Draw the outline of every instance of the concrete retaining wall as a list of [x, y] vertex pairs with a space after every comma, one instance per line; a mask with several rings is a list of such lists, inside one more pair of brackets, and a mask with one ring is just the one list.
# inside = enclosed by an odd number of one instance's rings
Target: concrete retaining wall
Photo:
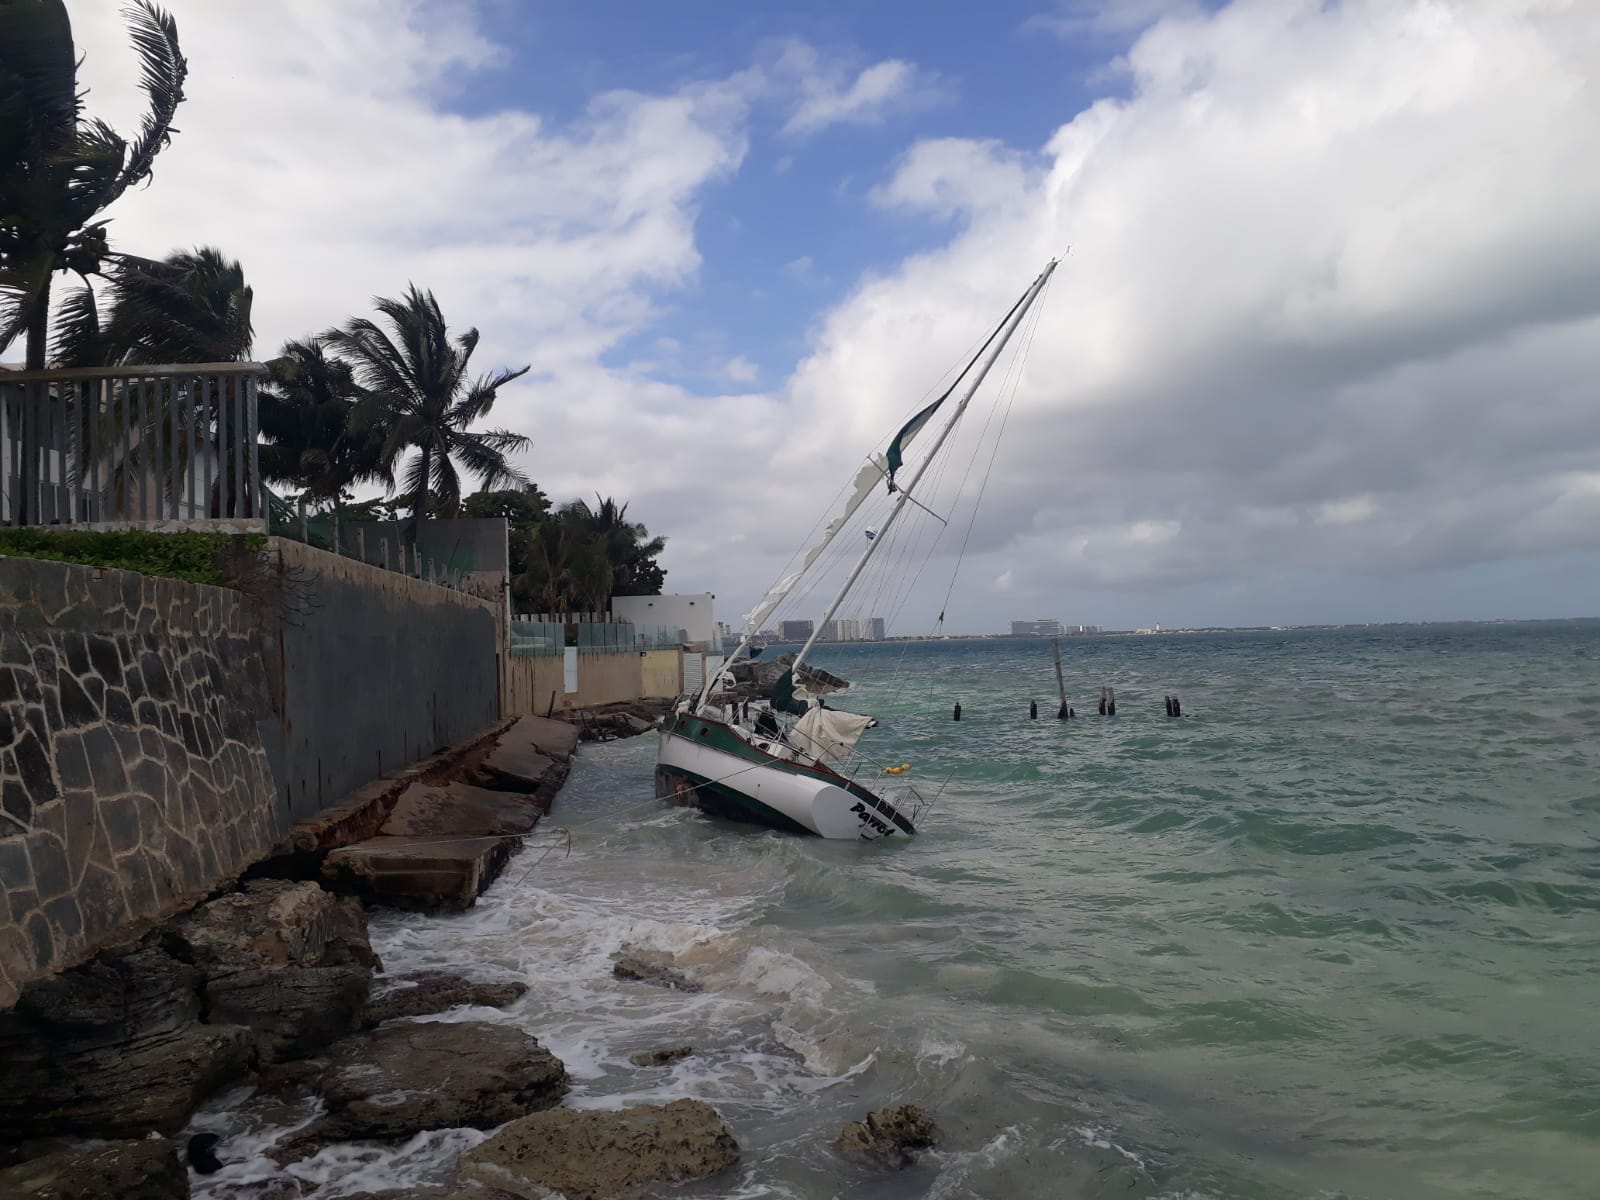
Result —
[[105, 942], [142, 920], [162, 918], [260, 858], [288, 827], [288, 813], [275, 799], [261, 722], [271, 723], [268, 682], [258, 648], [259, 627], [249, 599], [239, 592], [101, 568], [0, 557], [0, 1010], [13, 1004], [19, 984], [83, 960]]
[[544, 715], [551, 707], [552, 692], [556, 711], [566, 707], [563, 660], [559, 657], [510, 656], [507, 660], [507, 699], [506, 716]]
[[583, 708], [638, 700], [641, 696], [641, 655], [639, 651], [629, 650], [612, 653], [578, 653], [578, 691], [566, 697], [569, 707]]
[[265, 622], [267, 661], [281, 723], [268, 741], [278, 793], [294, 819], [309, 818], [368, 781], [483, 731], [500, 718], [500, 607], [490, 602], [285, 539], [269, 539], [267, 555], [278, 580], [274, 595], [279, 620]]
[[641, 697], [649, 699], [674, 699], [682, 693], [682, 651], [677, 649], [645, 651], [641, 659]]

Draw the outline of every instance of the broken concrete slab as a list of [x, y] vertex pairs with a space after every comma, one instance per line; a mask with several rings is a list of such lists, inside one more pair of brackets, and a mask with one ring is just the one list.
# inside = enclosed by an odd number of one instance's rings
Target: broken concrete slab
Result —
[[323, 862], [322, 875], [331, 887], [359, 895], [364, 902], [426, 910], [463, 910], [472, 906], [521, 846], [520, 837], [379, 837], [331, 851]]
[[500, 739], [501, 744], [530, 743], [545, 755], [560, 759], [569, 758], [576, 749], [578, 738], [578, 729], [567, 722], [535, 716], [526, 716], [518, 720]]
[[425, 835], [486, 836], [526, 834], [534, 828], [543, 812], [528, 798], [515, 792], [475, 787], [464, 783], [431, 784], [419, 782], [411, 785], [401, 794], [380, 832], [383, 836], [421, 836]]

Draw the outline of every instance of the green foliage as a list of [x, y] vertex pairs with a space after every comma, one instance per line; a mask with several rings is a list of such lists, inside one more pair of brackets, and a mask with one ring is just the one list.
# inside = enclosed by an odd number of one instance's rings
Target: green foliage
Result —
[[571, 502], [537, 520], [512, 525], [512, 590], [521, 608], [542, 612], [598, 611], [608, 608], [612, 597], [619, 595], [659, 595], [667, 574], [655, 559], [665, 547], [665, 538], [652, 538], [643, 524], [626, 521], [627, 504], [599, 497], [594, 508], [581, 501]]
[[110, 253], [105, 219], [95, 219], [128, 189], [150, 178], [157, 154], [170, 142], [173, 118], [181, 101], [188, 68], [172, 17], [146, 0], [135, 0], [125, 9], [148, 103], [140, 131], [129, 141], [102, 120], [86, 116], [77, 75], [79, 57], [64, 0], [0, 0], [0, 350], [26, 333], [28, 368], [45, 367], [53, 276], [71, 270], [86, 279], [99, 274]]
[[391, 473], [401, 456], [414, 452], [406, 466], [400, 490], [411, 499], [411, 536], [426, 515], [455, 516], [462, 502], [458, 462], [486, 489], [527, 482], [505, 457], [510, 452], [527, 449], [529, 438], [506, 430], [475, 431], [472, 427], [489, 414], [501, 387], [526, 373], [529, 367], [502, 370], [473, 379], [467, 371], [480, 334], [472, 328], [452, 340], [435, 296], [412, 285], [403, 299], [376, 298], [374, 302], [388, 329], [366, 318], [353, 318], [322, 336], [328, 347], [348, 361], [365, 394], [353, 417], [353, 427], [380, 438], [383, 468]]
[[271, 364], [269, 382], [260, 395], [260, 422], [264, 443], [259, 456], [263, 472], [269, 480], [299, 488], [310, 503], [337, 500], [349, 487], [361, 482], [393, 483], [381, 459], [381, 443], [374, 431], [357, 428], [352, 418], [363, 394], [348, 363], [329, 355], [323, 342], [312, 339], [286, 343], [282, 355]]
[[72, 530], [55, 527], [0, 528], [0, 554], [105, 567], [217, 586], [232, 586], [237, 579], [228, 569], [229, 556], [239, 545], [256, 550], [266, 545], [264, 536], [192, 532], [162, 533], [139, 530], [111, 531]]
[[108, 274], [111, 303], [102, 322], [94, 294], [87, 284], [68, 293], [57, 320], [53, 355], [62, 366], [227, 362], [248, 360], [254, 339], [251, 318], [253, 291], [246, 283], [241, 265], [212, 246], [173, 252], [160, 261], [123, 254]]

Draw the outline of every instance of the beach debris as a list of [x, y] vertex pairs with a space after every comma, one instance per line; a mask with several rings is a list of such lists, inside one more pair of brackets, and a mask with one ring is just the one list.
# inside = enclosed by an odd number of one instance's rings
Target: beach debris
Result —
[[119, 1200], [187, 1200], [190, 1195], [189, 1179], [173, 1142], [163, 1137], [153, 1136], [144, 1139], [111, 1141], [68, 1148], [0, 1170], [0, 1197], [34, 1197], [40, 1200], [72, 1200], [79, 1197], [115, 1197]]
[[435, 1014], [463, 1006], [504, 1007], [524, 995], [528, 989], [526, 984], [515, 980], [481, 980], [446, 971], [423, 971], [387, 978], [385, 990], [370, 999], [362, 1015], [362, 1024], [369, 1029], [386, 1020]]
[[931, 1114], [918, 1106], [911, 1104], [869, 1112], [864, 1120], [847, 1124], [834, 1144], [835, 1150], [844, 1155], [873, 1165], [897, 1169], [910, 1165], [915, 1160], [912, 1151], [934, 1147], [937, 1143], [937, 1129]]
[[613, 974], [616, 978], [647, 983], [675, 990], [693, 993], [702, 991], [702, 987], [671, 967], [648, 960], [635, 953], [623, 953], [616, 958], [613, 968]]
[[707, 1178], [727, 1170], [739, 1159], [739, 1145], [715, 1109], [699, 1100], [682, 1099], [663, 1105], [639, 1105], [611, 1112], [555, 1108], [515, 1120], [460, 1158], [457, 1170], [462, 1177], [528, 1197], [558, 1192], [569, 1200], [603, 1200], [633, 1194], [649, 1184]]
[[659, 1048], [630, 1055], [630, 1061], [637, 1066], [646, 1067], [667, 1065], [693, 1055], [695, 1051], [692, 1045], [685, 1044], [677, 1046]]
[[327, 1112], [268, 1153], [280, 1165], [306, 1157], [329, 1142], [370, 1138], [399, 1139], [425, 1130], [466, 1127], [488, 1129], [518, 1117], [557, 1105], [571, 1084], [563, 1063], [527, 1033], [507, 1025], [476, 1022], [405, 1022], [387, 1024], [344, 1040], [319, 1059], [281, 1067], [266, 1080], [273, 1088], [306, 1087], [323, 1097]]

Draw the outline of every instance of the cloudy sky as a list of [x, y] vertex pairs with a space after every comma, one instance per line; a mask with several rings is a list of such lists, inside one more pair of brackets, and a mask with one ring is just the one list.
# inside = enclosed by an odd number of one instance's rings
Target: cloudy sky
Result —
[[[552, 4], [510, 0], [171, 0], [191, 67], [188, 98], [152, 185], [113, 209], [117, 243], [142, 254], [209, 242], [240, 258], [255, 287], [259, 358], [415, 283], [434, 289], [453, 323], [482, 329], [481, 366], [533, 364], [494, 415], [534, 439], [522, 467], [554, 498], [615, 494], [668, 543], [669, 589], [718, 592], [720, 617], [749, 608], [840, 485], [1055, 255], [1063, 255], [1024, 364], [996, 394], [1014, 401], [948, 610], [950, 632], [993, 630], [1034, 615], [1120, 627], [1600, 614], [1600, 6], [1592, 0], [1111, 0], [997, 0], [993, 3]], [[70, 0], [93, 110], [128, 128], [139, 108], [131, 56], [113, 0]], [[906, 605], [898, 629], [922, 633], [938, 606], [968, 519], [963, 509], [935, 549], [929, 597]], [[963, 502], [969, 507], [991, 450], [981, 447]]]

